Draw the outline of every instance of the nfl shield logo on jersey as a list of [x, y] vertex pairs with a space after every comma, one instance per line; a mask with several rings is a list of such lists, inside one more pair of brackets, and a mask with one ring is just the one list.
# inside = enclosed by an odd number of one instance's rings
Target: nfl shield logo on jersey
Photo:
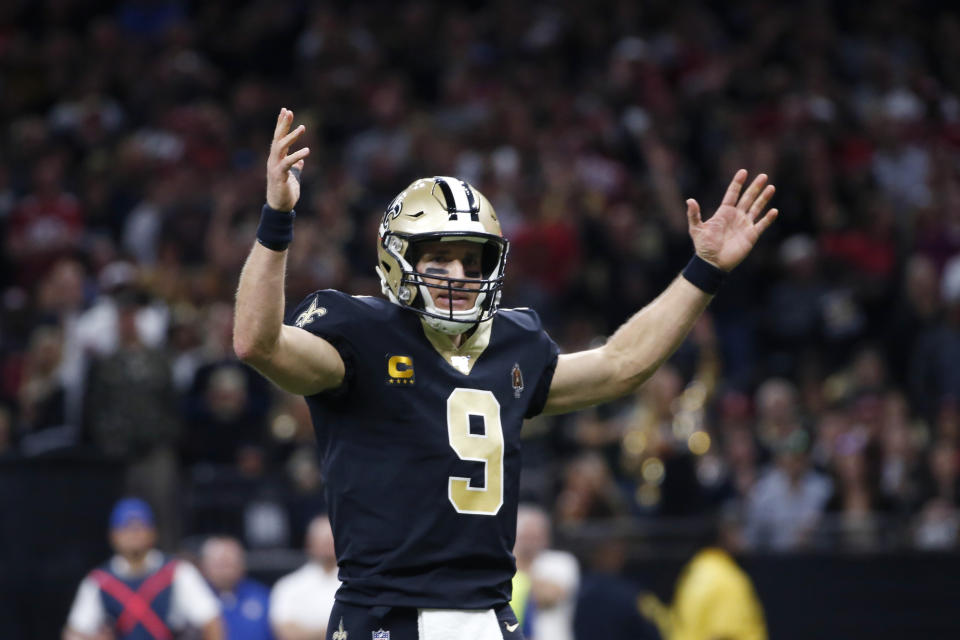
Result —
[[390, 640], [390, 634], [389, 630], [386, 631], [382, 629], [372, 632], [372, 640]]

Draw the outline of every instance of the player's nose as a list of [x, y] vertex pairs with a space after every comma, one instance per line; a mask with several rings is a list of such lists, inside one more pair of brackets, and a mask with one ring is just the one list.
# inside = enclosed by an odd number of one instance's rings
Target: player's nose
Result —
[[462, 261], [458, 259], [454, 259], [449, 262], [447, 266], [449, 274], [449, 277], [454, 278], [461, 279], [465, 278], [465, 270]]

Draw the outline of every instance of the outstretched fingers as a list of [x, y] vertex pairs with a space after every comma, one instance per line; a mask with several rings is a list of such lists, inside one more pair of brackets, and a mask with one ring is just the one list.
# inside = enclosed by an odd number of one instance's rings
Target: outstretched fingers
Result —
[[305, 126], [301, 124], [291, 132], [286, 135], [274, 143], [274, 152], [278, 158], [283, 158], [286, 154], [291, 144], [297, 140], [305, 131]]
[[729, 186], [722, 201], [723, 205], [735, 206], [736, 202], [747, 176], [747, 172], [745, 169], [741, 169], [736, 172]]
[[748, 212], [749, 218], [752, 221], [757, 219], [771, 199], [775, 192], [775, 187], [772, 185], [767, 185], [750, 207]]
[[749, 210], [756, 201], [762, 190], [768, 178], [766, 174], [761, 173], [757, 175], [750, 185], [744, 193], [737, 204], [737, 208], [743, 211]]
[[302, 169], [303, 160], [310, 154], [309, 148], [302, 148], [291, 154], [287, 155], [290, 146], [300, 138], [305, 131], [305, 126], [301, 124], [291, 131], [290, 127], [293, 121], [294, 115], [290, 109], [282, 108], [279, 114], [271, 147], [271, 154], [270, 163], [280, 171], [285, 172], [293, 168], [299, 163]]
[[300, 164], [299, 169], [302, 170], [303, 164], [303, 160], [309, 155], [310, 151], [308, 147], [305, 147], [283, 158], [280, 165], [283, 170], [288, 170], [292, 168], [298, 168], [294, 165]]
[[774, 221], [777, 217], [779, 213], [778, 209], [774, 208], [769, 210], [765, 215], [758, 220], [755, 224], [758, 234], [762, 234]]
[[277, 124], [276, 125], [273, 139], [274, 145], [289, 131], [290, 124], [292, 123], [293, 116], [292, 112], [285, 108], [282, 108], [278, 116]]

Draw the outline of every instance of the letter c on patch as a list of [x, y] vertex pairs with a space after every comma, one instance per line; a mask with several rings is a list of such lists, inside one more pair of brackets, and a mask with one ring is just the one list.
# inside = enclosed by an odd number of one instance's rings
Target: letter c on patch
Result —
[[390, 357], [388, 364], [388, 373], [391, 378], [396, 378], [403, 379], [413, 377], [414, 373], [412, 359], [407, 356], [395, 355]]

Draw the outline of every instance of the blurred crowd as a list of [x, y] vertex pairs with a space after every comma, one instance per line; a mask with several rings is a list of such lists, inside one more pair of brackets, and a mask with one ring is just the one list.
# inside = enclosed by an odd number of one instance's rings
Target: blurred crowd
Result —
[[125, 491], [147, 497], [159, 512], [162, 545], [171, 549], [182, 535], [229, 531], [253, 547], [296, 546], [313, 515], [323, 511], [322, 478], [305, 403], [279, 392], [235, 359], [231, 347], [233, 293], [263, 202], [265, 156], [279, 107], [288, 106], [307, 127], [308, 158], [287, 277], [290, 305], [319, 287], [378, 296], [374, 240], [380, 213], [394, 195], [419, 175], [458, 175], [476, 185], [495, 205], [511, 243], [504, 303], [535, 308], [564, 351], [595, 345], [673, 279], [692, 254], [682, 201], [695, 196], [708, 212], [737, 168], [770, 173], [781, 218], [729, 280], [685, 345], [636, 396], [602, 408], [529, 423], [522, 497], [543, 505], [568, 532], [587, 522], [710, 518], [733, 524], [741, 550], [958, 548], [960, 496], [960, 19], [947, 2], [880, 0], [863, 12], [856, 3], [814, 1], [790, 3], [599, 0], [456, 2], [99, 1], [49, 0], [0, 5], [0, 213], [3, 247], [0, 287], [0, 459], [88, 451], [124, 466]]

